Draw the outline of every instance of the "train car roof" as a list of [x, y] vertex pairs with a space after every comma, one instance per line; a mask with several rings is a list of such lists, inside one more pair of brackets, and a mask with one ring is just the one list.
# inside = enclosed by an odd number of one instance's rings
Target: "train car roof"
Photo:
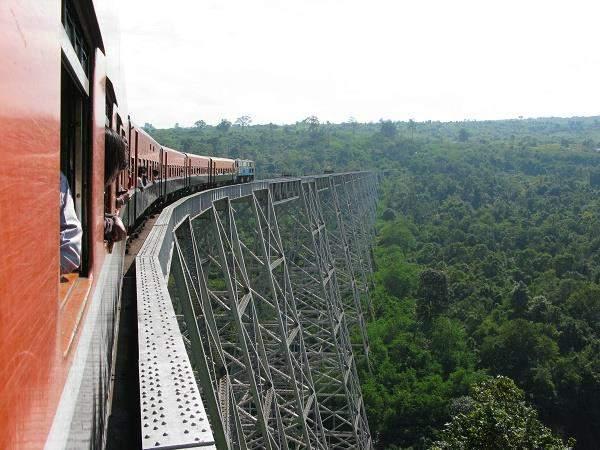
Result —
[[165, 150], [165, 151], [177, 154], [183, 157], [187, 156], [187, 154], [177, 150], [164, 146], [161, 147]]
[[208, 160], [211, 158], [208, 156], [206, 156], [194, 154], [188, 153], [183, 153], [185, 154], [189, 157], [193, 159], [197, 159]]
[[146, 137], [151, 140], [152, 140], [157, 143], [160, 148], [160, 145], [156, 139], [154, 138], [149, 134], [141, 127], [134, 123], [132, 123], [132, 125], [138, 132]]
[[234, 163], [235, 162], [233, 159], [225, 158], [215, 157], [211, 157], [212, 160], [218, 162], [230, 163]]

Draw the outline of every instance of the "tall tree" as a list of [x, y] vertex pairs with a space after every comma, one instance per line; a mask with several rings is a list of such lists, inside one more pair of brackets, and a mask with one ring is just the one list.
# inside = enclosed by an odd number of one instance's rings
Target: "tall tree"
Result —
[[226, 119], [222, 119], [218, 125], [216, 126], [217, 130], [218, 130], [223, 133], [227, 133], [231, 127], [232, 125], [230, 121]]
[[430, 324], [432, 320], [447, 309], [448, 305], [448, 282], [446, 274], [444, 272], [430, 268], [427, 268], [421, 272], [418, 285], [416, 310], [417, 314], [417, 318], [425, 324]]
[[380, 122], [380, 130], [381, 134], [387, 137], [391, 138], [395, 136], [397, 132], [397, 128], [395, 123], [390, 120], [385, 120], [381, 119]]
[[411, 141], [414, 141], [414, 131], [416, 127], [415, 125], [415, 121], [412, 119], [410, 119], [409, 122], [408, 126], [411, 133]]
[[314, 135], [315, 134], [319, 131], [320, 123], [318, 117], [313, 115], [306, 118], [301, 122], [305, 124], [309, 127], [308, 128], [309, 132]]
[[528, 309], [529, 295], [527, 287], [523, 281], [519, 281], [513, 288], [511, 295], [511, 304], [514, 314], [518, 317], [522, 317]]
[[238, 117], [235, 121], [235, 125], [239, 126], [243, 129], [244, 127], [248, 126], [252, 123], [252, 119], [251, 116], [247, 115], [242, 115], [244, 116]]
[[538, 450], [567, 450], [573, 447], [576, 442], [570, 438], [566, 444], [539, 420], [537, 411], [526, 402], [524, 394], [510, 378], [500, 376], [479, 383], [473, 388], [471, 396], [473, 402], [466, 402], [464, 410], [456, 414], [446, 426], [441, 435], [442, 439], [432, 446], [431, 450], [475, 449], [482, 450], [519, 450], [523, 449]]

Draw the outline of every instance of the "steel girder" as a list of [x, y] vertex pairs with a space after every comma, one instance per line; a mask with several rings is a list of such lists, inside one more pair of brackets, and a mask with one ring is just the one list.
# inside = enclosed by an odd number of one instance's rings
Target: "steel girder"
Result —
[[[236, 198], [217, 196], [208, 208], [196, 215], [188, 214], [175, 228], [170, 269], [169, 288], [182, 334], [209, 419], [217, 448], [240, 449], [371, 449], [372, 445], [356, 367], [356, 357], [368, 359], [368, 343], [364, 312], [370, 309], [369, 285], [376, 192], [376, 175], [366, 172], [353, 173], [271, 182]], [[355, 327], [360, 337], [355, 356], [350, 338], [350, 329]]]

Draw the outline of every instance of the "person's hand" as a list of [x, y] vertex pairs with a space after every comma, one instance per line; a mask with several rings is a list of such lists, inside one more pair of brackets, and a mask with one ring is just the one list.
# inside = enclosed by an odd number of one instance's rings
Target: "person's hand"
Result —
[[124, 206], [131, 197], [131, 194], [127, 191], [126, 191], [118, 197], [117, 196], [116, 203], [117, 208]]
[[114, 220], [113, 226], [111, 232], [111, 238], [112, 242], [117, 242], [122, 240], [127, 237], [127, 231], [122, 221], [118, 216], [114, 216], [113, 220]]

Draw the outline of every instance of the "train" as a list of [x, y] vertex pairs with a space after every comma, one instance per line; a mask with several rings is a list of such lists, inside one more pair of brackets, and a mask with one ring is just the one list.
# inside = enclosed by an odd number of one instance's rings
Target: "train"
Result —
[[[2, 251], [0, 255], [0, 448], [5, 449], [104, 449], [107, 444], [107, 425], [111, 418], [126, 249], [126, 240], [110, 243], [104, 237], [106, 215], [117, 215], [130, 230], [155, 207], [204, 189], [254, 180], [256, 165], [250, 160], [197, 155], [162, 146], [130, 118], [123, 82], [124, 64], [119, 55], [119, 6], [112, 0], [3, 0], [0, 4], [0, 86], [0, 204]], [[60, 274], [60, 173], [67, 179], [75, 212], [83, 230], [80, 268], [72, 273]], [[106, 181], [107, 133], [117, 135], [126, 148], [128, 163], [110, 183]], [[127, 202], [119, 203], [125, 192]]]
[[[186, 194], [191, 194], [198, 191], [226, 185], [250, 182], [255, 179], [255, 162], [251, 160], [225, 158], [184, 152], [161, 145], [142, 128], [138, 126], [128, 118], [127, 139], [129, 146], [129, 164], [127, 170], [122, 171], [118, 178], [116, 190], [124, 188], [137, 191], [137, 199], [129, 210], [128, 223], [132, 226], [147, 214], [152, 206], [160, 205]], [[140, 173], [146, 174], [140, 177]]]

